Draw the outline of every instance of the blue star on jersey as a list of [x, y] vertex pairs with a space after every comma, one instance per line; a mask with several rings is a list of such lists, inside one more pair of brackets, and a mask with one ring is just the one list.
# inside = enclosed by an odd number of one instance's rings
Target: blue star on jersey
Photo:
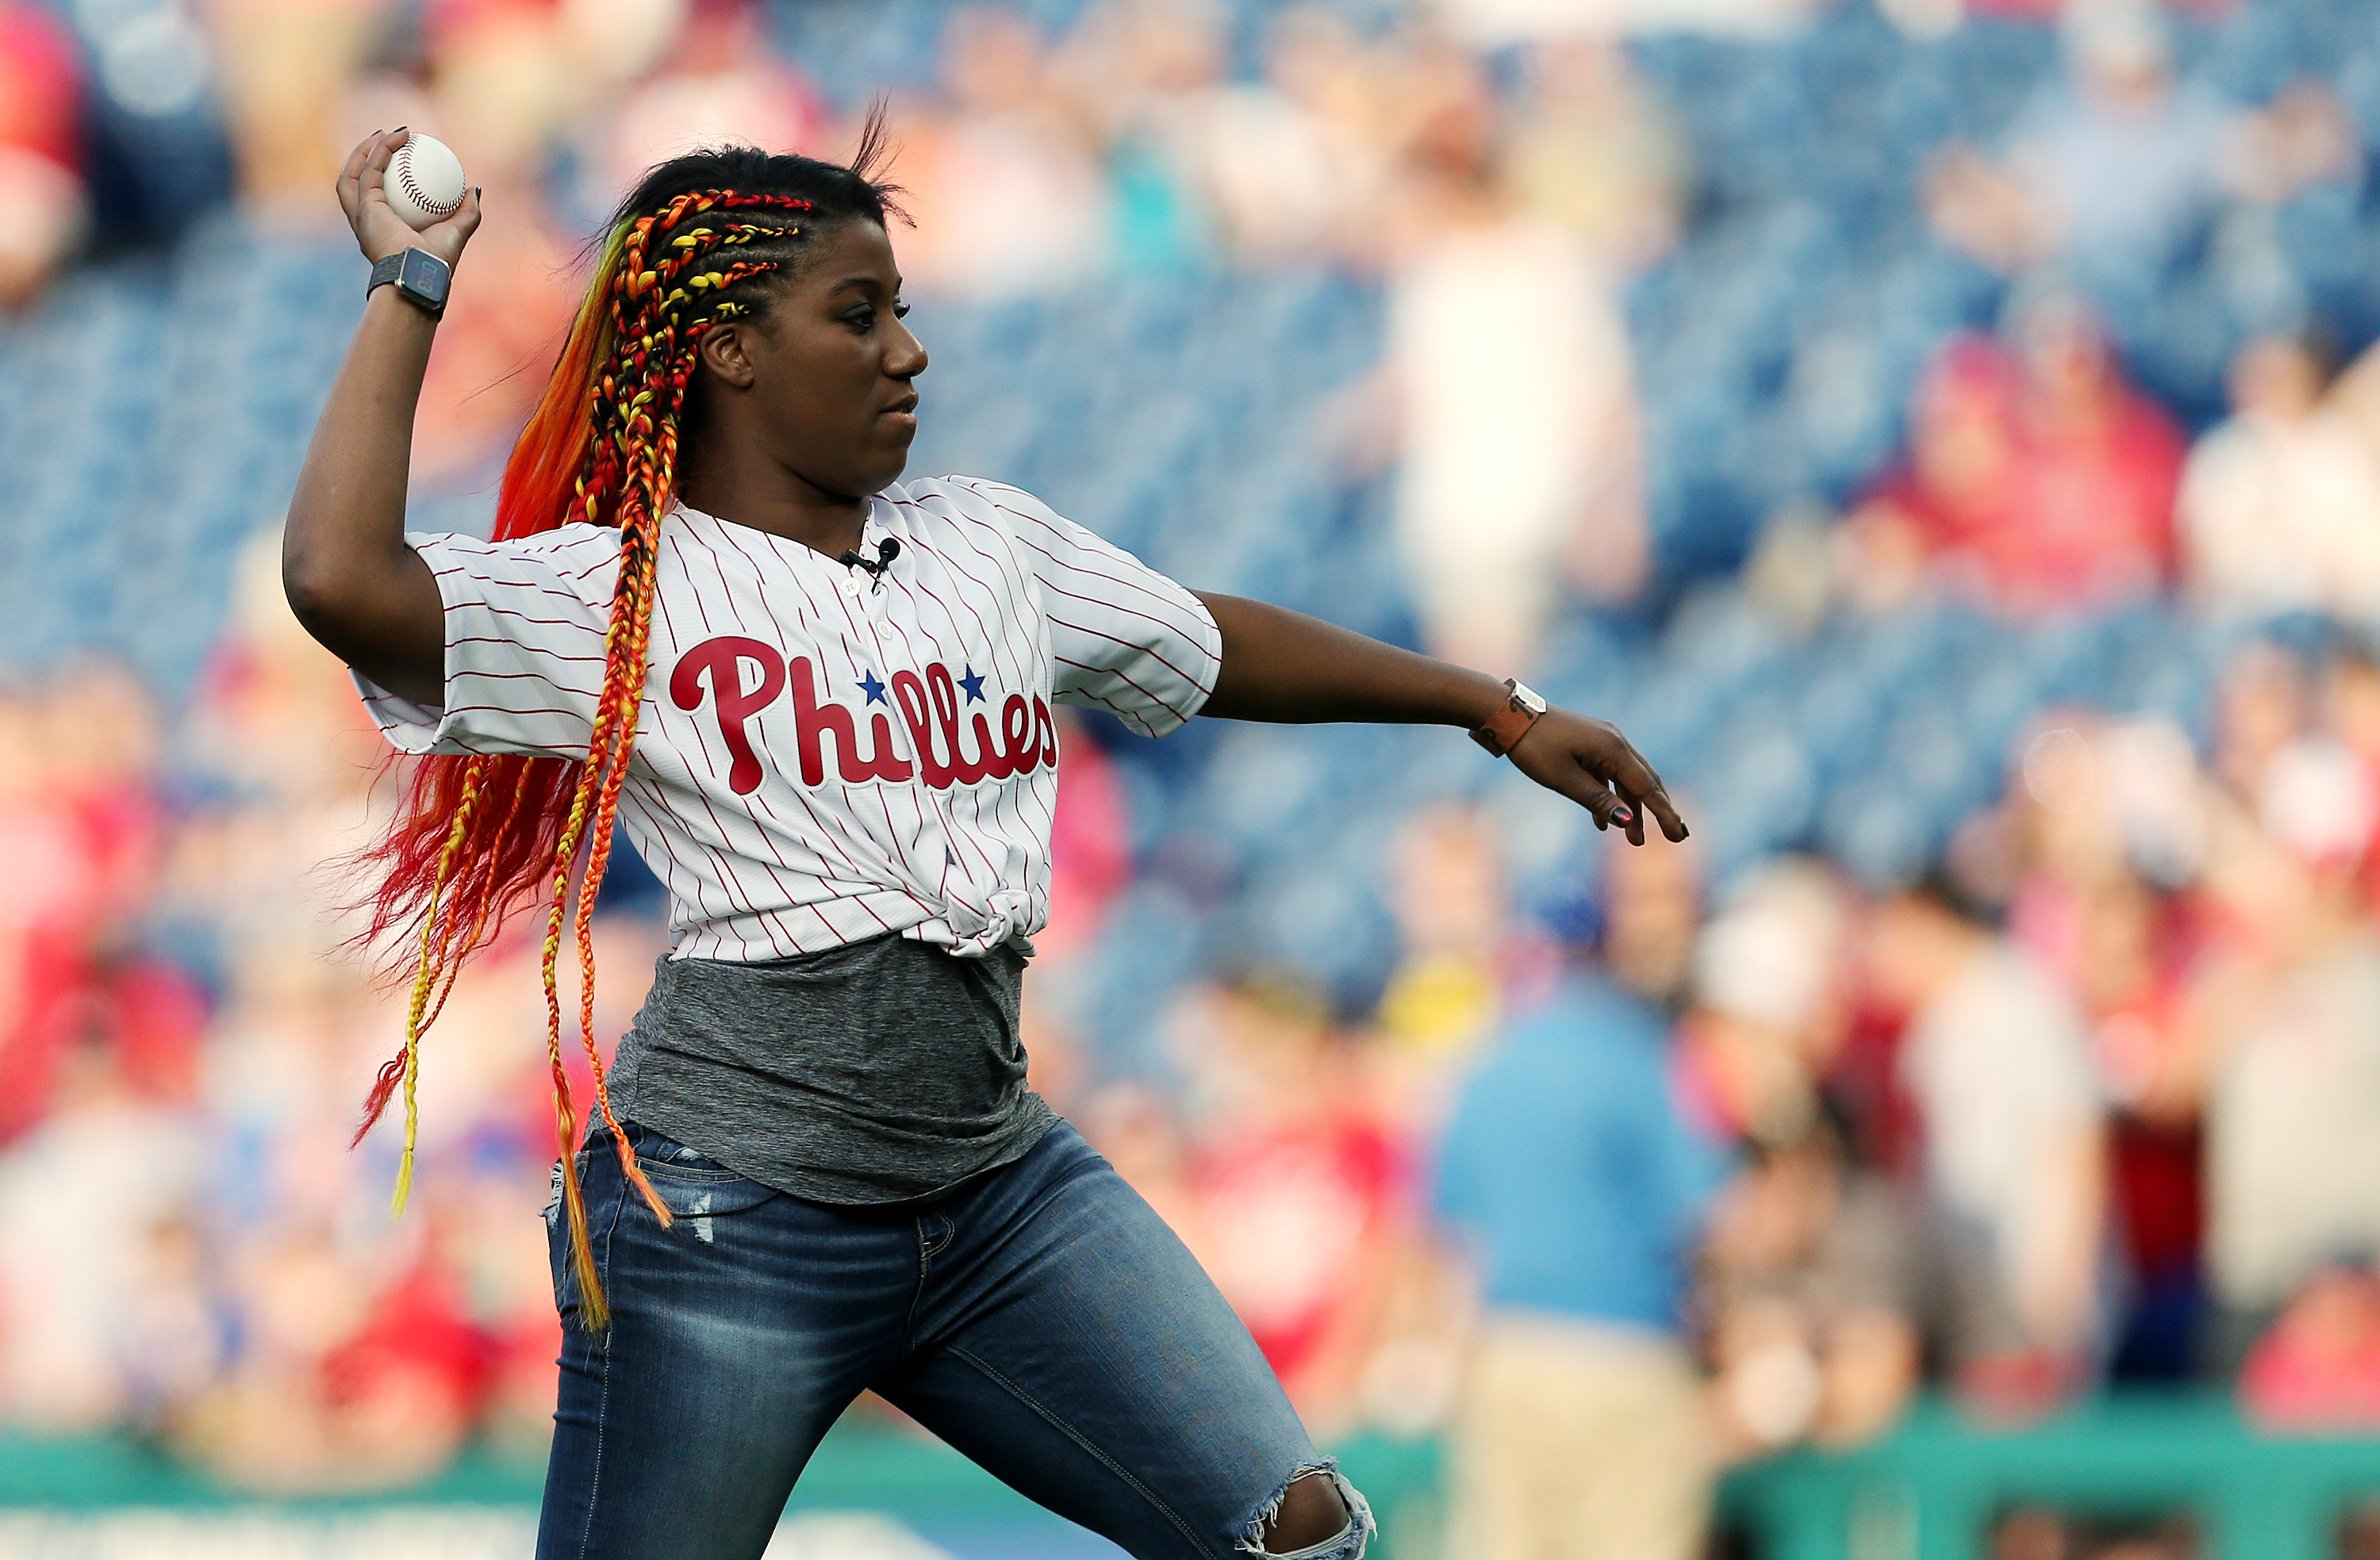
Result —
[[969, 702], [985, 702], [985, 696], [983, 692], [984, 675], [974, 673], [970, 664], [965, 670], [965, 674], [957, 680]]
[[874, 678], [872, 671], [866, 671], [858, 685], [865, 695], [867, 702], [872, 704], [886, 703], [885, 695], [886, 684]]

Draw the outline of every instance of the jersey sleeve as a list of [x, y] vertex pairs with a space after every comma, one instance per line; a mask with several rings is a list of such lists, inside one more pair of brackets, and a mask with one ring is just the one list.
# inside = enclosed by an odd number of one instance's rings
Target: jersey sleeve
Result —
[[1023, 554], [1038, 583], [1050, 630], [1054, 666], [1053, 693], [1059, 702], [1106, 709], [1143, 734], [1159, 737], [1176, 730], [1198, 711], [1213, 690], [1220, 662], [1221, 633], [1203, 603], [1186, 588], [1017, 490], [997, 487], [986, 494], [1011, 516]]
[[441, 594], [445, 625], [443, 700], [435, 707], [414, 704], [354, 673], [367, 709], [395, 747], [407, 754], [521, 754], [584, 759], [603, 676], [611, 600], [618, 567], [618, 534], [609, 528], [577, 524], [520, 541], [489, 542], [456, 535], [408, 533], [406, 539], [431, 570]]

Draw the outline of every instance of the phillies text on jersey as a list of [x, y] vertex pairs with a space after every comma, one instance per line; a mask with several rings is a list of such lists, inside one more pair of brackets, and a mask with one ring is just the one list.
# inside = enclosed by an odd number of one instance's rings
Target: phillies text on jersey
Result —
[[[1219, 668], [1220, 631], [1194, 595], [1011, 487], [950, 477], [888, 487], [871, 504], [861, 551], [900, 542], [880, 579], [785, 538], [681, 508], [662, 524], [645, 699], [621, 812], [622, 828], [670, 891], [673, 955], [747, 961], [809, 952], [892, 930], [976, 953], [1039, 929], [1048, 911], [1049, 842], [1058, 754], [1052, 703], [1102, 707], [1149, 736], [1172, 732], [1203, 705]], [[580, 523], [513, 542], [410, 533], [438, 582], [446, 615], [445, 696], [439, 708], [419, 707], [358, 679], [369, 708], [393, 744], [407, 753], [520, 752], [583, 759], [601, 679], [619, 545], [616, 531]]]

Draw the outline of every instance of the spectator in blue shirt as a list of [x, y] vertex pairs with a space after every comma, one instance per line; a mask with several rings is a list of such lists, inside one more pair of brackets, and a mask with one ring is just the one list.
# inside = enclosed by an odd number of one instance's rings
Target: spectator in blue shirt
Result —
[[[1688, 1121], [1672, 1082], [1666, 1013], [1584, 951], [1543, 1003], [1512, 1017], [1463, 1085], [1439, 1156], [1433, 1191], [1438, 1215], [1475, 1265], [1483, 1309], [1454, 1436], [1454, 1549], [1475, 1560], [1691, 1560], [1701, 1553], [1712, 1469], [1702, 1389], [1680, 1328], [1697, 1234], [1725, 1171], [1722, 1150]], [[1627, 914], [1628, 882], [1613, 882], [1612, 920]], [[1689, 870], [1682, 851], [1667, 870]]]

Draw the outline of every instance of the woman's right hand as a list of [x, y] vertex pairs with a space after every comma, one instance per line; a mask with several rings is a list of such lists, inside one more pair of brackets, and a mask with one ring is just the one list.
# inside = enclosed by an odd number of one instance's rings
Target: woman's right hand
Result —
[[[443, 693], [443, 611], [438, 583], [404, 537], [413, 418], [435, 335], [435, 320], [389, 289], [370, 291], [355, 338], [324, 404], [289, 507], [283, 539], [283, 579], [297, 619], [317, 641], [377, 685], [417, 703], [434, 704]], [[417, 233], [390, 205], [382, 185], [393, 153], [407, 139], [403, 129], [370, 137], [351, 153], [337, 183], [340, 200], [365, 256], [373, 262], [417, 247], [453, 265], [480, 223], [479, 191], [470, 189], [455, 214]]]
[[366, 259], [374, 262], [409, 248], [420, 248], [454, 266], [480, 222], [480, 191], [468, 187], [462, 202], [455, 213], [423, 229], [416, 230], [390, 206], [383, 187], [386, 171], [395, 150], [410, 138], [408, 130], [402, 127], [393, 131], [379, 132], [360, 142], [350, 154], [336, 183], [338, 198]]

